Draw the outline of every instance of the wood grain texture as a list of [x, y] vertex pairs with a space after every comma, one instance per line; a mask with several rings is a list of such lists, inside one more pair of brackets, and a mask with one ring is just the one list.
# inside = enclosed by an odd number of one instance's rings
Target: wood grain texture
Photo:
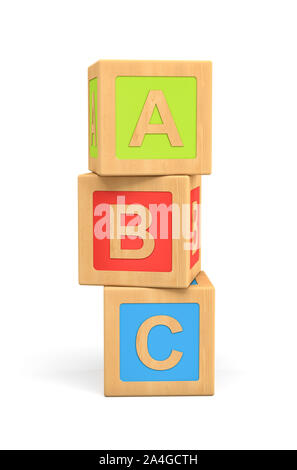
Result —
[[[190, 270], [190, 251], [184, 250], [184, 238], [172, 239], [172, 270], [168, 272], [122, 271], [95, 270], [93, 264], [93, 191], [161, 191], [172, 192], [172, 204], [177, 204], [181, 209], [184, 204], [190, 204], [190, 191], [192, 187], [200, 186], [201, 180], [200, 175], [190, 176], [131, 177], [101, 177], [93, 173], [79, 175], [78, 182], [79, 258], [79, 283], [87, 285], [132, 286], [162, 287], [183, 288], [188, 287], [191, 282], [201, 269], [200, 250], [199, 248], [199, 261]], [[182, 216], [180, 222], [180, 233], [182, 233]]]
[[[122, 175], [134, 175], [211, 174], [212, 122], [212, 64], [208, 61], [111, 61], [101, 60], [89, 67], [88, 72], [88, 80], [98, 77], [98, 158], [92, 158], [89, 153], [89, 170], [103, 176]], [[116, 158], [116, 123], [115, 110], [116, 106], [115, 89], [115, 81], [117, 76], [186, 77], [195, 77], [197, 82], [197, 109], [196, 158], [190, 159], [168, 159], [124, 160]]]
[[[137, 396], [170, 395], [214, 395], [215, 357], [214, 345], [215, 319], [214, 311], [215, 307], [215, 292], [213, 286], [204, 272], [200, 272], [196, 279], [198, 285], [193, 285], [186, 289], [161, 289], [126, 287], [104, 287], [104, 390], [106, 396]], [[188, 303], [194, 302], [200, 305], [199, 372], [199, 380], [195, 381], [124, 382], [120, 380], [120, 352], [119, 309], [121, 304], [126, 303]]]

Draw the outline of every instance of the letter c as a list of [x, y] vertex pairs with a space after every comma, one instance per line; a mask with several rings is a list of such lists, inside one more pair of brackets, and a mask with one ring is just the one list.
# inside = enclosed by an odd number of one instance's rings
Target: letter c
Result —
[[177, 333], [183, 331], [183, 330], [180, 324], [175, 318], [165, 315], [157, 315], [149, 318], [142, 323], [138, 330], [136, 338], [136, 346], [137, 354], [142, 363], [146, 366], [151, 369], [158, 370], [165, 370], [170, 369], [176, 366], [179, 362], [183, 354], [181, 351], [172, 350], [168, 358], [164, 360], [156, 360], [152, 358], [148, 350], [148, 336], [151, 330], [154, 326], [163, 325], [168, 327], [172, 333]]

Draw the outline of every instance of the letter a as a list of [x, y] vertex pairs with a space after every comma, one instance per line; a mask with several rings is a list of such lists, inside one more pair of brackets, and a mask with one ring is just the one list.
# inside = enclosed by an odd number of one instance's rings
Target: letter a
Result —
[[95, 100], [94, 93], [92, 93], [92, 98], [91, 117], [91, 137], [90, 142], [91, 140], [91, 145], [97, 146], [96, 126], [96, 121], [95, 104]]
[[[142, 145], [145, 134], [167, 134], [171, 146], [178, 147], [183, 147], [183, 143], [181, 139], [171, 113], [163, 92], [160, 90], [150, 90], [135, 129], [129, 145], [131, 147], [139, 147]], [[156, 105], [162, 120], [162, 124], [150, 124], [150, 120]]]

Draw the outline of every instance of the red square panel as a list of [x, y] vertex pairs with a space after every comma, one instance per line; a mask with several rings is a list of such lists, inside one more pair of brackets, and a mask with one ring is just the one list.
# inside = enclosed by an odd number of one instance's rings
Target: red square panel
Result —
[[190, 252], [190, 269], [198, 262], [199, 258], [200, 238], [199, 240], [200, 234], [199, 218], [200, 214], [200, 188], [198, 187], [191, 190], [191, 217], [190, 228], [192, 235], [192, 248]]
[[[93, 194], [93, 265], [96, 270], [131, 271], [164, 272], [170, 272], [172, 268], [172, 194], [168, 192], [132, 191], [95, 191]], [[152, 218], [150, 225], [147, 230], [154, 239], [154, 244], [152, 252], [146, 257], [142, 258], [133, 259], [133, 251], [141, 250], [144, 242], [140, 237], [125, 237], [124, 235], [120, 241], [120, 249], [125, 250], [132, 250], [129, 254], [129, 259], [122, 258], [120, 253], [118, 258], [111, 257], [110, 244], [110, 205], [114, 208], [119, 200], [122, 202], [124, 197], [124, 207], [134, 204], [140, 205], [149, 210]], [[138, 215], [128, 215], [123, 213], [120, 224], [124, 226], [141, 224], [141, 217]], [[164, 236], [161, 229], [164, 226], [168, 227]], [[166, 210], [157, 210], [158, 207], [165, 209]]]

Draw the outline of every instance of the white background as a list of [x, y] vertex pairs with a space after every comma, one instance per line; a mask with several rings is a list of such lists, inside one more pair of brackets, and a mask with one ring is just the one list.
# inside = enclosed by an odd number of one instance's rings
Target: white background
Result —
[[[154, 1], [52, 1], [1, 1], [0, 14], [1, 73], [0, 99], [1, 225], [0, 264], [1, 270], [0, 323], [0, 448], [42, 449], [129, 449], [296, 448], [297, 344], [296, 277], [296, 149], [297, 70], [296, 53], [296, 1]], [[77, 175], [87, 171], [87, 67], [100, 58], [139, 59], [209, 59], [213, 61], [213, 175], [203, 177], [202, 224], [202, 266], [216, 286], [216, 393], [215, 397], [139, 398], [104, 398], [103, 393], [103, 288], [79, 286], [77, 272]]]

